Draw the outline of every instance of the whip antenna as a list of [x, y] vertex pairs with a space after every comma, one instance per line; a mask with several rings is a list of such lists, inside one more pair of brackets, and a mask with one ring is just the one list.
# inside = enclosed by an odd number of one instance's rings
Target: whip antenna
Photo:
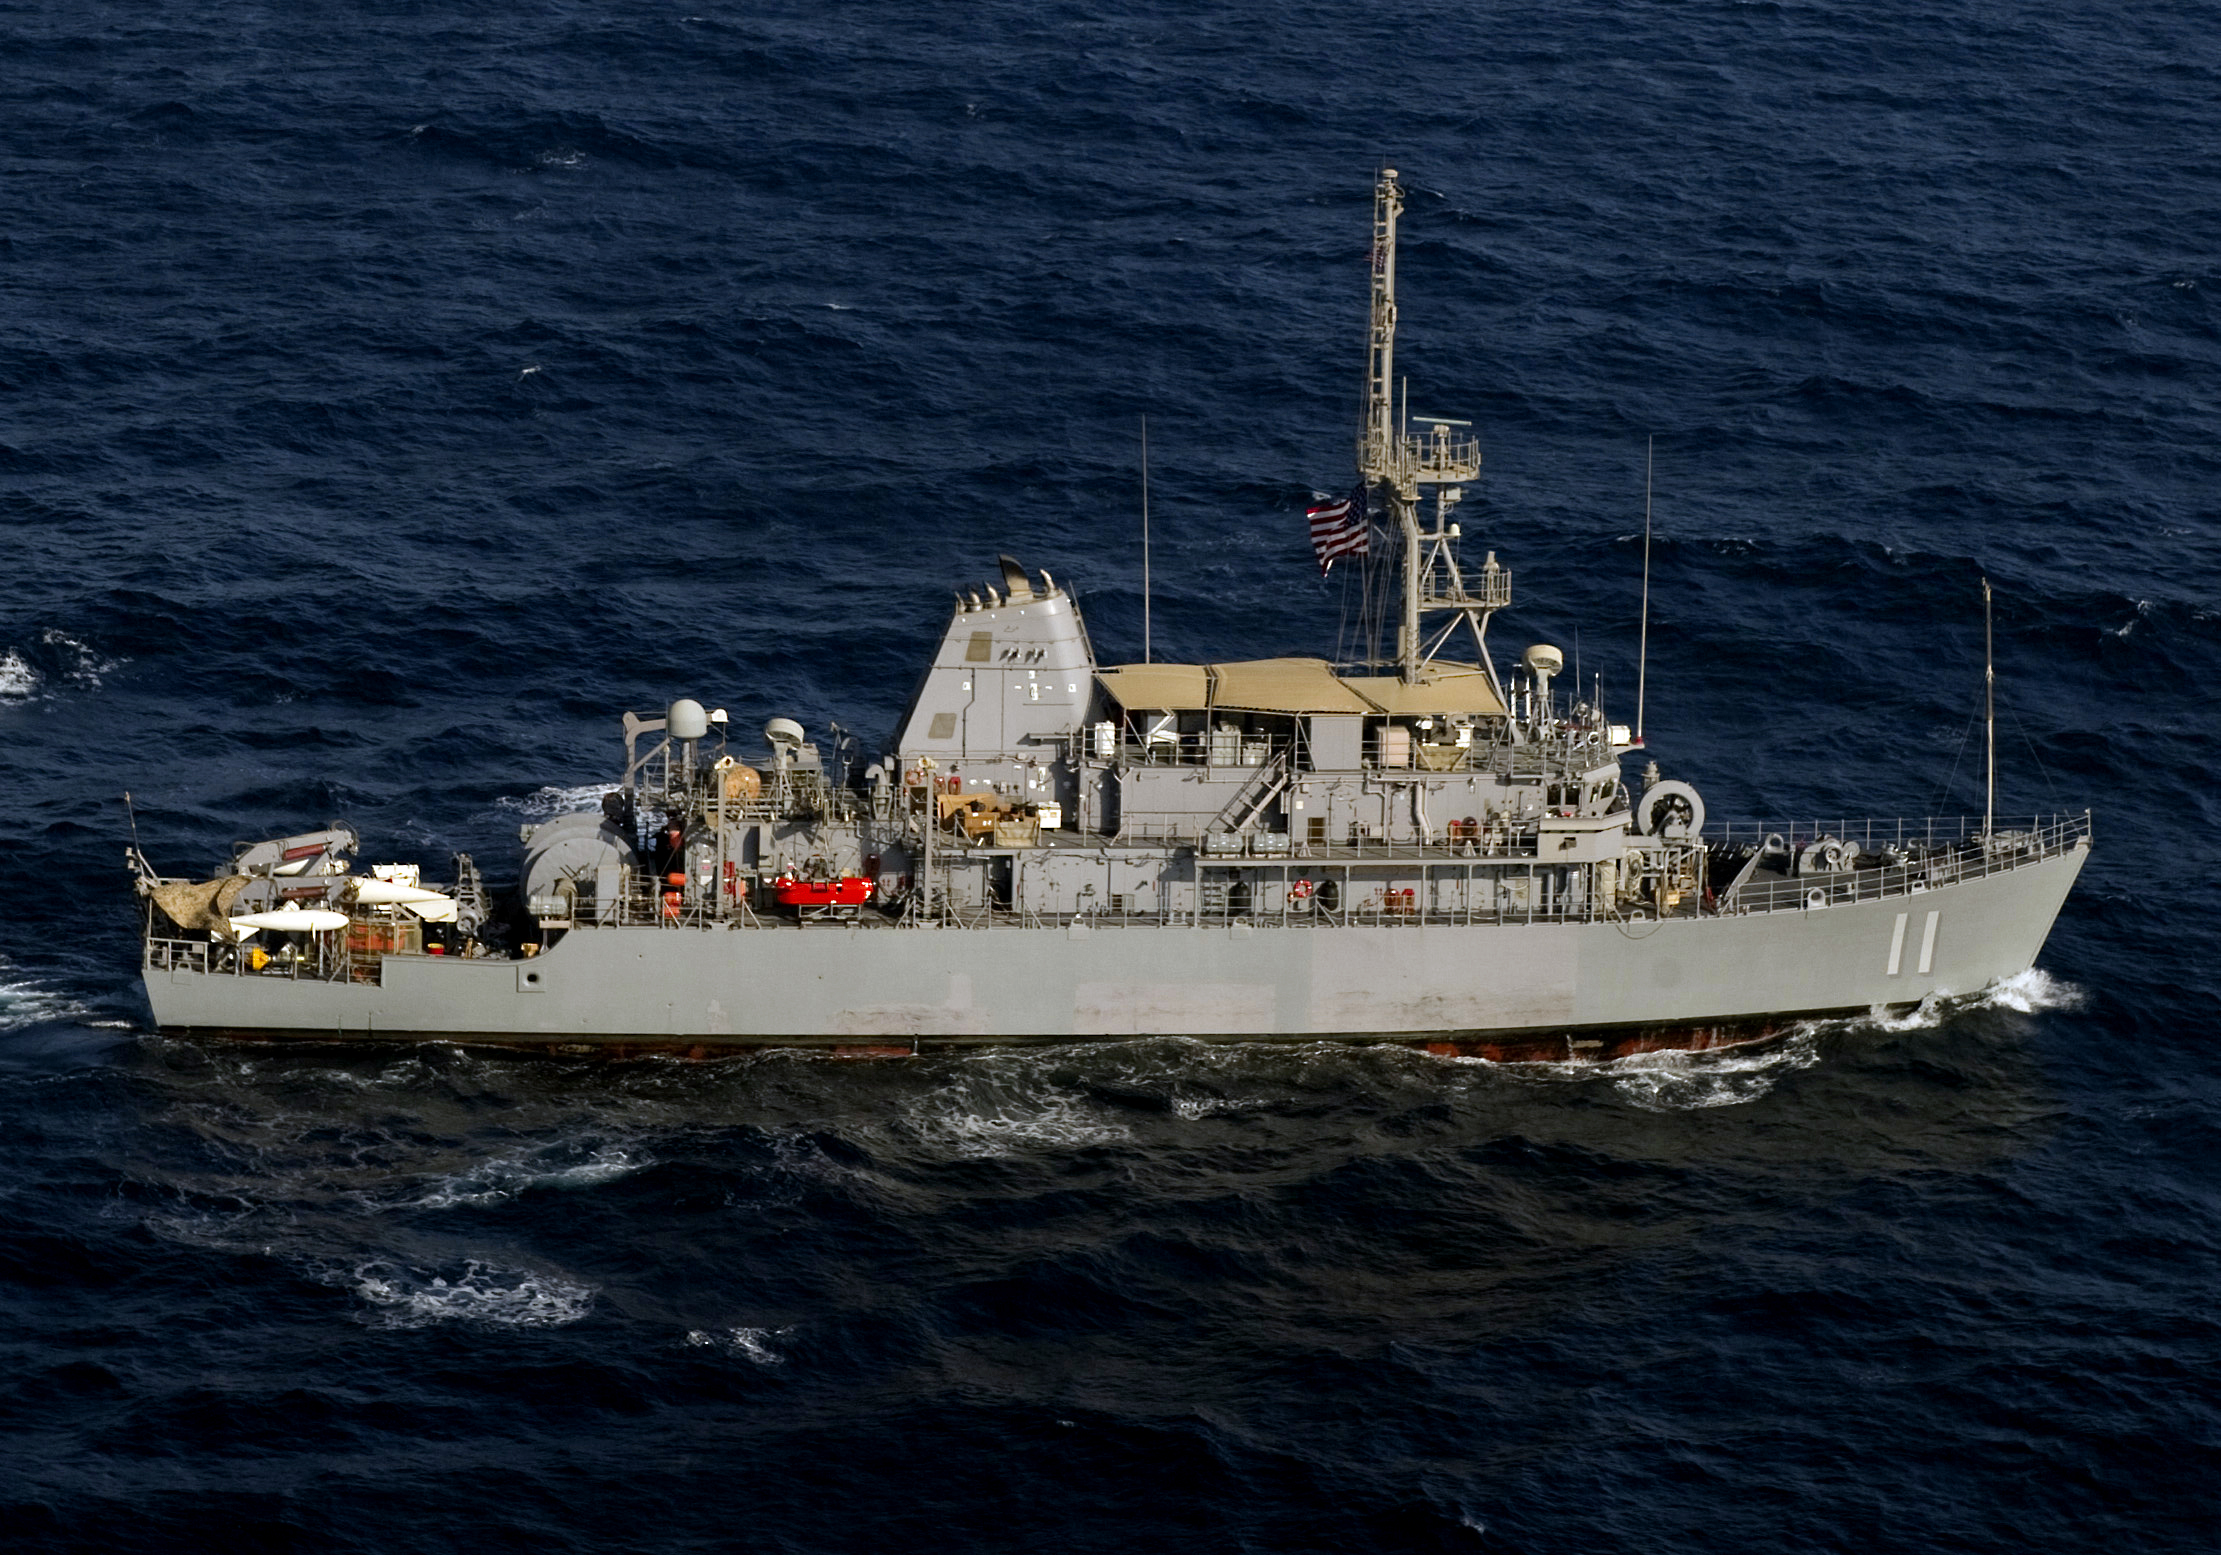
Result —
[[1150, 538], [1148, 492], [1148, 450], [1145, 414], [1140, 419], [1141, 445], [1141, 504], [1142, 578], [1144, 629], [1144, 663], [1152, 662], [1151, 634]]
[[1994, 825], [1995, 792], [1996, 788], [1994, 704], [1994, 660], [1992, 626], [1992, 589], [1985, 575], [1981, 580], [1985, 612], [1985, 716], [1986, 738], [1986, 799], [1983, 835], [1986, 841], [1991, 837]]
[[1647, 628], [1651, 559], [1652, 513], [1652, 476], [1655, 437], [1646, 437], [1645, 515], [1641, 617], [1638, 680], [1638, 709], [1635, 744], [1644, 744], [1644, 713], [1647, 684]]
[[124, 791], [123, 795], [132, 841], [126, 860], [143, 882], [157, 878], [145, 858], [137, 829], [133, 797], [129, 791]]

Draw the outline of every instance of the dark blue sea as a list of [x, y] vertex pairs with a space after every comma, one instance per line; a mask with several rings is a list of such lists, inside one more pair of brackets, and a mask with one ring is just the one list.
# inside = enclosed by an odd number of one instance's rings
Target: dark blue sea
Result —
[[[2221, 812], [2214, 786], [2221, 619], [2221, 8], [2077, 3], [1037, 4], [21, 0], [0, 7], [0, 1546], [12, 1551], [1521, 1551], [2207, 1551], [2221, 1528]], [[1106, 662], [1140, 657], [1139, 422], [1148, 417], [1156, 654], [1191, 659], [1333, 652], [1348, 598], [1305, 554], [1303, 503], [1351, 479], [1374, 175], [1403, 170], [1402, 350], [1414, 410], [1473, 419], [1488, 460], [1462, 521], [1517, 577], [1495, 643], [1557, 642], [1625, 721], [1634, 702], [1646, 442], [1655, 439], [1649, 744], [1723, 818], [1980, 813], [1981, 578], [1996, 585], [2001, 811], [2095, 810], [2097, 850], [2035, 973], [1914, 1015], [1807, 1026], [1762, 1051], [1522, 1068], [1373, 1050], [1151, 1041], [895, 1061], [564, 1062], [433, 1047], [298, 1052], [161, 1038], [139, 992], [123, 791], [157, 865], [211, 871], [235, 841], [348, 819], [372, 855], [513, 867], [517, 826], [588, 798], [620, 763], [619, 715], [678, 697], [887, 738], [951, 597], [1007, 550], [1075, 587]]]

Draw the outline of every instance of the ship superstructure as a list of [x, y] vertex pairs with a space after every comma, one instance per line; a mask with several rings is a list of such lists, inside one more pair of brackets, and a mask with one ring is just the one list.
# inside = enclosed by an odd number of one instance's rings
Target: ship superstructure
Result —
[[992, 579], [958, 589], [942, 638], [885, 754], [866, 765], [773, 717], [757, 750], [735, 752], [726, 715], [683, 697], [654, 717], [625, 714], [623, 774], [595, 808], [526, 829], [515, 889], [490, 891], [467, 856], [434, 888], [403, 865], [356, 872], [345, 826], [255, 845], [211, 881], [162, 879], [133, 852], [146, 902], [145, 986], [163, 1029], [264, 1036], [418, 1038], [618, 1047], [804, 1043], [877, 1054], [936, 1044], [1139, 1034], [1397, 1040], [1498, 1057], [1560, 1057], [1749, 1039], [1789, 1019], [1966, 992], [2031, 965], [2088, 852], [2088, 814], [2000, 829], [1993, 823], [1713, 829], [1692, 785], [1621, 770], [1635, 743], [1580, 687], [1562, 691], [1563, 654], [1536, 643], [1500, 674], [1487, 645], [1491, 618], [1511, 603], [1511, 574], [1492, 553], [1467, 573], [1455, 510], [1481, 459], [1467, 424], [1397, 413], [1395, 255], [1402, 193], [1392, 170], [1377, 186], [1359, 504], [1397, 541], [1401, 591], [1392, 652], [1365, 663], [1305, 657], [1101, 665], [1069, 590], [1005, 555]]

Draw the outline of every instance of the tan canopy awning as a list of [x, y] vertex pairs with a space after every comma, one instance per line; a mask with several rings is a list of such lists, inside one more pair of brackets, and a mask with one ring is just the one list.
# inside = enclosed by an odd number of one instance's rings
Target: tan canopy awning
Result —
[[1421, 681], [1409, 685], [1398, 677], [1353, 677], [1343, 682], [1382, 712], [1395, 716], [1504, 716], [1505, 709], [1489, 677], [1477, 667], [1436, 665], [1424, 672]]
[[1209, 705], [1209, 677], [1206, 665], [1154, 664], [1116, 666], [1099, 670], [1096, 676], [1108, 695], [1127, 710], [1184, 711], [1202, 710]]
[[1206, 665], [1161, 663], [1107, 667], [1096, 674], [1107, 694], [1124, 709], [1177, 712], [1214, 708], [1226, 711], [1291, 715], [1318, 714], [1387, 714], [1393, 716], [1501, 716], [1506, 712], [1487, 674], [1470, 665], [1431, 666], [1418, 684], [1407, 685], [1398, 677], [1337, 677], [1324, 659], [1280, 658]]
[[1334, 675], [1324, 659], [1280, 658], [1212, 665], [1212, 706], [1230, 711], [1296, 715], [1318, 713], [1364, 714], [1370, 710], [1365, 701]]

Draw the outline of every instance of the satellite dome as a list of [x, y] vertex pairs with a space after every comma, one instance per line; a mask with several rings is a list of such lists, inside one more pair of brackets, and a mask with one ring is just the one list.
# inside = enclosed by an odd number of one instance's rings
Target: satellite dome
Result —
[[707, 737], [709, 730], [708, 716], [701, 704], [690, 698], [682, 698], [670, 704], [667, 710], [667, 732], [672, 739], [697, 740]]

